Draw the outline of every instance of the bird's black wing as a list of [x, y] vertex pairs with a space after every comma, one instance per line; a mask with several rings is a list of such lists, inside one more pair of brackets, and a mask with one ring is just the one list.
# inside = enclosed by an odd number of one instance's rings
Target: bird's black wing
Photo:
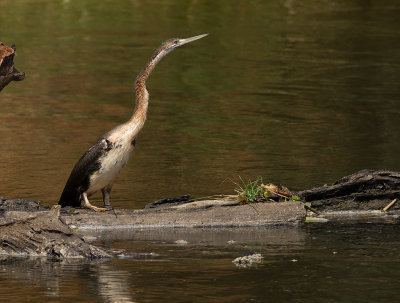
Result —
[[101, 138], [81, 157], [74, 167], [66, 184], [59, 200], [59, 204], [63, 207], [68, 206], [76, 207], [80, 206], [81, 202], [81, 194], [85, 192], [89, 188], [90, 182], [90, 176], [95, 172], [100, 169], [101, 164], [99, 160], [102, 157], [112, 148], [112, 143], [108, 140], [104, 138]]

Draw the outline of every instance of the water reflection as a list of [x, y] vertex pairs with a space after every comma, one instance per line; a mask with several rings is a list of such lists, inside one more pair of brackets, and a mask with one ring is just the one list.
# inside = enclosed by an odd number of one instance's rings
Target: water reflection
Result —
[[128, 283], [129, 279], [128, 279], [131, 274], [127, 271], [117, 268], [109, 263], [102, 263], [96, 268], [96, 272], [94, 273], [98, 278], [98, 287], [99, 293], [103, 299], [104, 302], [111, 303], [132, 303], [134, 302], [129, 292], [130, 286]]
[[[81, 261], [83, 260], [72, 260], [54, 261], [43, 258], [11, 258], [1, 257], [0, 262], [0, 279], [7, 282], [8, 292], [2, 295], [2, 299], [11, 302], [25, 302], [16, 297], [16, 293], [22, 293], [24, 298], [31, 302], [43, 301], [43, 298], [69, 298], [73, 301], [86, 302], [136, 302], [136, 296], [147, 297], [160, 296], [160, 292], [169, 287], [168, 293], [179, 291], [167, 300], [171, 302], [173, 297], [182, 295], [185, 299], [197, 294], [200, 289], [195, 291], [191, 294], [179, 294], [180, 285], [171, 285], [181, 279], [185, 279], [180, 282], [186, 284], [185, 276], [197, 277], [199, 283], [206, 279], [206, 272], [199, 273], [199, 268], [191, 266], [191, 260], [205, 260], [205, 266], [209, 268], [211, 276], [213, 271], [224, 268], [234, 271], [233, 258], [247, 253], [254, 250], [258, 250], [269, 256], [287, 254], [305, 244], [305, 235], [303, 230], [294, 225], [264, 228], [184, 230], [179, 229], [106, 232], [84, 232], [83, 235], [92, 240], [96, 244], [108, 247], [115, 250], [123, 250], [125, 254], [124, 259]], [[175, 244], [176, 240], [184, 240], [188, 243], [184, 245]], [[151, 293], [143, 293], [144, 282], [145, 289]], [[172, 277], [177, 273], [183, 277]], [[160, 276], [153, 278], [154, 273]], [[150, 289], [153, 284], [158, 286]], [[174, 275], [169, 278], [164, 275]]]
[[[132, 297], [128, 283], [128, 279], [131, 274], [106, 260], [94, 260], [90, 261], [74, 260], [53, 261], [43, 258], [10, 258], [2, 257], [0, 260], [0, 276], [2, 280], [15, 281], [10, 287], [9, 292], [2, 294], [2, 299], [10, 302], [14, 302], [17, 293], [21, 293], [22, 297], [26, 299], [30, 302], [43, 301], [43, 297], [51, 298], [70, 297], [71, 301], [80, 302], [95, 302], [99, 301], [108, 303], [119, 302], [123, 303], [135, 302]], [[24, 302], [19, 296], [16, 302]]]
[[[124, 250], [126, 255], [135, 254], [135, 258], [92, 261], [67, 261], [58, 262], [42, 259], [0, 259], [0, 276], [3, 300], [10, 302], [35, 302], [68, 300], [72, 302], [175, 302], [194, 302], [200, 299], [209, 302], [264, 302], [267, 297], [273, 302], [291, 301], [294, 297], [300, 302], [309, 301], [311, 291], [313, 300], [320, 302], [328, 299], [333, 301], [392, 302], [398, 295], [398, 284], [400, 265], [398, 253], [400, 246], [399, 220], [381, 224], [343, 223], [307, 224], [296, 226], [278, 226], [269, 228], [181, 230], [152, 231], [148, 230], [117, 233], [84, 233], [87, 237], [95, 235], [94, 243], [118, 250]], [[245, 269], [237, 268], [231, 261], [250, 252], [260, 253], [264, 257], [262, 265]], [[140, 254], [154, 252], [153, 257], [137, 258]], [[178, 239], [186, 240], [188, 244], [175, 244]], [[361, 289], [369, 289], [362, 293]]]
[[34, 258], [30, 259], [22, 258], [9, 258], [2, 256], [0, 259], [0, 270], [2, 279], [7, 280], [17, 280], [23, 285], [29, 285], [37, 289], [41, 289], [46, 296], [54, 296], [56, 297], [60, 295], [60, 282], [67, 278], [64, 272], [65, 262], [52, 262], [43, 258]]
[[79, 230], [79, 233], [85, 236], [100, 237], [103, 245], [117, 241], [143, 241], [147, 243], [155, 242], [170, 243], [174, 243], [178, 240], [183, 240], [193, 245], [227, 246], [230, 241], [240, 245], [245, 245], [249, 243], [257, 243], [257, 245], [281, 245], [285, 246], [294, 245], [302, 245], [304, 241], [305, 235], [304, 231], [295, 224], [292, 225], [274, 226], [263, 228], [235, 228], [231, 229], [227, 228], [220, 229], [216, 228], [196, 229], [154, 229], [132, 230], [121, 230], [115, 231], [109, 230], [105, 231], [85, 230]]

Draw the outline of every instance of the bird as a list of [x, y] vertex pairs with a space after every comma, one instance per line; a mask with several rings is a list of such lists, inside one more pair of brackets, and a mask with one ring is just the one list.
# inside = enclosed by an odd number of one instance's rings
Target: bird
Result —
[[[153, 70], [163, 57], [176, 48], [204, 37], [209, 34], [204, 34], [184, 39], [175, 38], [169, 39], [161, 44], [143, 69], [136, 78], [134, 87], [135, 91], [136, 101], [133, 113], [130, 119], [126, 122], [116, 127], [99, 138], [83, 155], [74, 166], [64, 188], [59, 200], [58, 204], [62, 206], [80, 207], [83, 201], [83, 207], [97, 211], [105, 211], [113, 208], [110, 204], [110, 194], [114, 181], [128, 161], [130, 155], [136, 144], [136, 137], [143, 127], [147, 117], [149, 98], [149, 94], [146, 87], [146, 81]], [[101, 190], [105, 207], [98, 207], [91, 204], [88, 199], [93, 194]]]

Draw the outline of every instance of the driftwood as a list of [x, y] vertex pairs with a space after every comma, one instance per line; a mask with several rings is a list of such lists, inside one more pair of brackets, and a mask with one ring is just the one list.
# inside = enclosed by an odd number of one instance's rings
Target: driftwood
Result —
[[108, 253], [87, 243], [69, 227], [78, 228], [82, 230], [107, 230], [111, 231], [124, 230], [179, 228], [232, 227], [267, 226], [272, 224], [293, 223], [304, 220], [306, 213], [302, 202], [266, 203], [260, 203], [256, 205], [239, 205], [239, 201], [223, 200], [209, 200], [190, 202], [183, 204], [138, 210], [115, 210], [115, 212], [105, 212], [101, 213], [86, 209], [79, 209], [63, 208], [60, 215], [59, 206], [50, 210], [40, 207], [35, 201], [27, 200], [9, 200], [2, 198], [0, 202], [0, 255], [14, 256], [12, 255], [41, 256], [60, 259], [67, 258], [98, 258], [111, 257]]
[[0, 255], [17, 256], [37, 256], [54, 258], [58, 259], [69, 258], [107, 258], [112, 256], [103, 250], [87, 243], [60, 219], [60, 206], [55, 206], [49, 211], [35, 211], [31, 212], [21, 211], [11, 211], [3, 212], [0, 225]]
[[[168, 199], [156, 202], [142, 210], [122, 210], [118, 209], [114, 212], [97, 213], [86, 209], [64, 209], [60, 212], [58, 207], [51, 209], [39, 206], [35, 201], [18, 199], [14, 200], [0, 199], [0, 254], [7, 255], [19, 255], [42, 256], [57, 258], [97, 258], [110, 257], [110, 253], [86, 243], [84, 239], [77, 235], [69, 226], [109, 230], [151, 228], [163, 229], [167, 227], [183, 227], [188, 228], [258, 226], [304, 220], [305, 216], [304, 204], [300, 202], [262, 203], [247, 205], [240, 205], [238, 201], [226, 199], [191, 201], [188, 196], [178, 198], [179, 201]], [[392, 200], [400, 197], [400, 172], [364, 170], [343, 178], [332, 184], [303, 191], [296, 193], [300, 198], [311, 203], [312, 207], [321, 211], [352, 210], [381, 210]], [[389, 211], [400, 211], [400, 203], [393, 203]]]
[[[363, 170], [340, 179], [331, 185], [324, 185], [324, 186], [298, 192], [297, 195], [304, 200], [311, 203], [312, 207], [318, 210], [328, 211], [339, 210], [381, 210], [392, 200], [400, 197], [400, 172], [384, 171]], [[400, 210], [400, 204], [398, 203], [392, 206], [391, 210]]]
[[226, 200], [207, 200], [190, 202], [183, 204], [136, 210], [117, 209], [113, 212], [96, 213], [87, 209], [77, 209], [65, 213], [61, 212], [61, 217], [68, 225], [76, 227], [81, 230], [98, 230], [141, 229], [190, 228], [217, 228], [270, 226], [274, 224], [294, 223], [303, 221], [306, 216], [306, 211], [302, 202], [292, 201], [276, 203], [260, 203], [249, 205], [240, 205], [238, 201]]
[[4, 44], [0, 42], [0, 91], [12, 81], [22, 81], [25, 77], [25, 72], [20, 72], [15, 68], [13, 60], [14, 60], [15, 52], [16, 49], [14, 45], [10, 47], [5, 46]]

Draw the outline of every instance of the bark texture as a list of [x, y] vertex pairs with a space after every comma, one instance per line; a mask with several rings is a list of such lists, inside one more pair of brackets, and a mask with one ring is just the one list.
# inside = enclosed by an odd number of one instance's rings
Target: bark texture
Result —
[[[297, 195], [305, 201], [311, 202], [313, 208], [324, 211], [331, 210], [377, 210], [382, 209], [392, 200], [396, 198], [400, 198], [400, 172], [396, 172], [380, 170], [376, 171], [372, 170], [362, 170], [351, 175], [341, 178], [332, 184], [298, 192]], [[400, 210], [400, 203], [395, 203], [390, 210]]]
[[274, 224], [280, 224], [300, 222], [304, 220], [306, 216], [306, 211], [302, 202], [285, 202], [257, 203], [249, 205], [239, 205], [239, 202], [230, 200], [202, 200], [168, 207], [152, 208], [140, 210], [128, 210], [118, 209], [114, 212], [96, 213], [90, 210], [84, 209], [76, 209], [72, 212], [64, 213], [60, 214], [67, 224], [81, 229], [104, 230], [133, 229], [146, 229], [150, 228], [154, 229], [175, 228], [216, 228], [270, 226]]
[[[248, 205], [242, 205], [234, 199], [192, 201], [186, 196], [175, 199], [166, 199], [152, 204], [142, 210], [126, 210], [120, 209], [113, 212], [98, 213], [85, 209], [63, 209], [60, 216], [59, 205], [51, 209], [39, 206], [35, 201], [18, 199], [14, 200], [0, 199], [0, 254], [13, 255], [45, 256], [55, 258], [97, 258], [110, 257], [109, 253], [87, 243], [79, 236], [72, 231], [69, 226], [74, 226], [82, 229], [103, 230], [111, 231], [128, 230], [176, 228], [232, 227], [259, 226], [304, 221], [306, 214], [303, 202], [259, 203]], [[311, 202], [313, 208], [322, 211], [351, 210], [373, 210], [382, 209], [392, 200], [400, 197], [400, 172], [363, 170], [340, 179], [333, 184], [302, 191], [297, 193], [303, 200]], [[396, 202], [390, 210], [400, 211], [400, 203]]]
[[4, 44], [0, 42], [0, 91], [12, 81], [22, 81], [25, 77], [25, 72], [20, 72], [15, 68], [14, 63], [15, 50], [16, 50], [15, 46], [13, 45], [10, 47], [5, 46]]
[[0, 255], [17, 256], [35, 256], [48, 257], [57, 259], [70, 258], [106, 258], [111, 257], [110, 254], [103, 250], [87, 243], [60, 219], [60, 206], [55, 206], [49, 211], [36, 211], [32, 212], [20, 211], [11, 211], [3, 212], [0, 225]]

